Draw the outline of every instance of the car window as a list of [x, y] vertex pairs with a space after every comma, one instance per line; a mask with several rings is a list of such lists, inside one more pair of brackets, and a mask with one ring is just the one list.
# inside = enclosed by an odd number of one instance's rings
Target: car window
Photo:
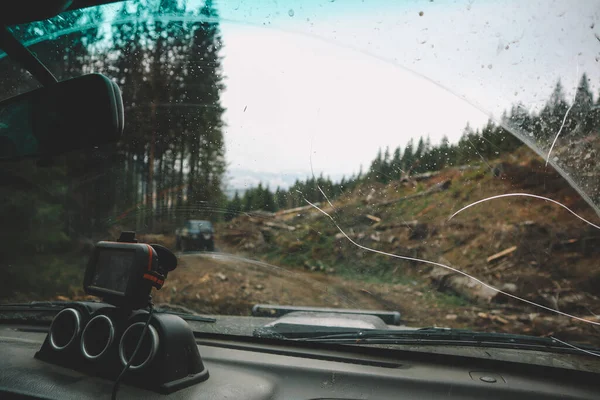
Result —
[[[570, 343], [600, 344], [599, 186], [600, 110], [600, 3], [596, 1], [483, 1], [249, 1], [177, 1], [135, 0], [70, 11], [49, 20], [9, 28], [61, 80], [93, 72], [105, 74], [122, 88], [126, 128], [119, 144], [66, 154], [44, 163], [34, 159], [2, 164], [0, 171], [0, 267], [4, 274], [0, 291], [2, 302], [88, 298], [79, 284], [92, 247], [98, 240], [115, 240], [122, 231], [136, 231], [140, 240], [165, 245], [177, 254], [181, 268], [171, 272], [164, 288], [154, 293], [155, 304], [180, 305], [201, 314], [250, 316], [255, 303], [398, 311], [408, 327], [438, 326], [551, 337]], [[4, 53], [0, 53], [0, 99], [6, 99], [40, 85]], [[182, 230], [214, 229], [214, 235], [186, 236]]]

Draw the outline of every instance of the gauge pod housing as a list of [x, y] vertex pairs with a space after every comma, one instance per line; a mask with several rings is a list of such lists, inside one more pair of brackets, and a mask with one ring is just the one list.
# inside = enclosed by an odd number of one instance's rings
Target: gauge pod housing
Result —
[[209, 374], [202, 361], [192, 330], [184, 320], [175, 315], [154, 313], [150, 316], [147, 310], [129, 310], [102, 303], [75, 302], [69, 304], [55, 316], [45, 342], [35, 356], [37, 359], [84, 373], [114, 381], [121, 372], [131, 357], [146, 323], [151, 318], [140, 348], [123, 379], [123, 383], [165, 394], [173, 392], [208, 379]]

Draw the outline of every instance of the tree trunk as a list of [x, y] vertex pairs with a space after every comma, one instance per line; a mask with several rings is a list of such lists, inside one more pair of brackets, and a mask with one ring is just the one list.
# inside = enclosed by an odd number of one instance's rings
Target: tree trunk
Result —
[[154, 165], [156, 133], [156, 102], [153, 102], [151, 106], [151, 113], [153, 122], [151, 127], [152, 133], [151, 139], [149, 144], [148, 157], [148, 162], [146, 190], [146, 208], [147, 216], [146, 220], [147, 228], [150, 232], [153, 227], [154, 201], [153, 203], [154, 191], [153, 183], [154, 175]]
[[198, 160], [198, 141], [194, 142], [194, 137], [195, 136], [191, 135], [192, 141], [190, 148], [190, 170], [188, 175], [187, 196], [186, 202], [187, 206], [187, 210], [186, 214], [188, 218], [191, 216], [192, 210], [197, 200], [196, 176]]
[[145, 220], [144, 221], [145, 210], [143, 206], [145, 199], [145, 159], [145, 152], [140, 152], [136, 163], [137, 167], [136, 180], [136, 199], [135, 203], [137, 208], [136, 213], [138, 217], [136, 223], [136, 230], [140, 230], [144, 226]]
[[171, 175], [170, 180], [171, 189], [169, 193], [169, 214], [172, 222], [176, 222], [176, 207], [177, 197], [180, 193], [180, 189], [177, 183], [177, 173], [176, 168], [177, 154], [175, 150], [173, 150], [172, 153]]
[[179, 219], [182, 215], [182, 209], [184, 197], [185, 193], [186, 193], [184, 179], [184, 167], [183, 167], [185, 156], [185, 138], [186, 137], [182, 136], [181, 143], [181, 148], [179, 170], [178, 193], [176, 209], [177, 209], [176, 213], [178, 213], [177, 218], [179, 224]]
[[156, 181], [156, 186], [157, 200], [156, 198], [157, 206], [157, 210], [155, 214], [154, 222], [163, 222], [164, 202], [163, 200], [165, 195], [164, 193], [164, 186], [165, 181], [164, 176], [164, 151], [159, 158], [158, 163], [158, 175]]

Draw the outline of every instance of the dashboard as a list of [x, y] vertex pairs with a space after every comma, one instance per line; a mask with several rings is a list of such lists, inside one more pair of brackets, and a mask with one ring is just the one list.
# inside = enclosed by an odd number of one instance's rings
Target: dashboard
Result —
[[[196, 344], [209, 375], [208, 379], [167, 395], [121, 383], [117, 398], [140, 399], [390, 399], [418, 398], [429, 399], [538, 399], [597, 399], [600, 395], [600, 385], [596, 374], [575, 372], [564, 369], [534, 366], [515, 368], [515, 364], [500, 362], [495, 364], [471, 358], [442, 355], [421, 357], [417, 354], [400, 356], [391, 350], [380, 349], [374, 352], [367, 348], [346, 348], [334, 345], [297, 347], [278, 344], [214, 338], [210, 336], [196, 338]], [[0, 398], [55, 399], [110, 399], [114, 381], [34, 358], [47, 338], [48, 327], [23, 324], [1, 324], [0, 332]]]

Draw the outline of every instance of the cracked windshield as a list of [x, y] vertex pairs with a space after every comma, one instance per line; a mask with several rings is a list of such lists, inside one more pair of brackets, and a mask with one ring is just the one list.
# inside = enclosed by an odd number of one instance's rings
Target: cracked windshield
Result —
[[[96, 299], [83, 291], [81, 280], [95, 242], [117, 239], [122, 231], [135, 231], [140, 242], [163, 244], [177, 254], [179, 266], [152, 298], [157, 307], [190, 314], [250, 316], [256, 304], [400, 312], [403, 327], [446, 327], [553, 338], [565, 343], [600, 346], [600, 170], [600, 9], [598, 1], [455, 1], [224, 1], [138, 0], [70, 11], [52, 19], [9, 28], [60, 80], [90, 73], [103, 73], [121, 88], [125, 113], [125, 130], [118, 144], [71, 152], [51, 159], [3, 162], [0, 171], [1, 303]], [[38, 88], [39, 84], [5, 53], [0, 54], [1, 100]]]

